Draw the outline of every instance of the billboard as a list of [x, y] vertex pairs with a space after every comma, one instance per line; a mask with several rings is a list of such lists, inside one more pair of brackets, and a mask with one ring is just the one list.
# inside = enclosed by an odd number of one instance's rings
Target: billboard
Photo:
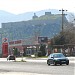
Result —
[[38, 37], [38, 43], [47, 43], [48, 41], [48, 37]]

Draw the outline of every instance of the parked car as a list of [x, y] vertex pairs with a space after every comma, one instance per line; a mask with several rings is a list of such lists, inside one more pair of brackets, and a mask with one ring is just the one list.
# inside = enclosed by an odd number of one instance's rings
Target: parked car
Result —
[[69, 65], [69, 59], [65, 57], [62, 53], [53, 53], [49, 55], [47, 61], [48, 66], [49, 65], [54, 64], [55, 65], [60, 64], [60, 65], [64, 64]]
[[15, 60], [15, 56], [13, 55], [8, 55], [7, 60], [7, 61], [10, 60]]

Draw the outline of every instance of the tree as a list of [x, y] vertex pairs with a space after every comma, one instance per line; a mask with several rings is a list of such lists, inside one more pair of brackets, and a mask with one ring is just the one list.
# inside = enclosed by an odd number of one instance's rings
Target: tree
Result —
[[69, 13], [71, 14], [68, 14], [67, 19], [68, 17], [68, 22], [73, 23], [75, 19], [75, 15], [73, 13]]
[[18, 49], [17, 48], [13, 48], [14, 54], [16, 56], [18, 56]]
[[62, 35], [61, 31], [60, 34], [56, 36], [54, 36], [53, 40], [52, 38], [53, 42], [53, 45], [61, 45], [65, 44], [65, 37], [66, 36]]
[[45, 56], [46, 55], [46, 51], [45, 48], [46, 50], [46, 45], [45, 44], [41, 44], [40, 49], [41, 53], [42, 51], [42, 56]]
[[73, 13], [69, 13], [71, 14], [68, 14], [68, 22], [64, 24], [63, 33], [61, 32], [60, 31], [59, 35], [53, 37], [55, 38], [51, 39], [54, 41], [53, 44], [54, 46], [54, 44], [57, 45], [70, 44], [75, 44], [75, 15]]

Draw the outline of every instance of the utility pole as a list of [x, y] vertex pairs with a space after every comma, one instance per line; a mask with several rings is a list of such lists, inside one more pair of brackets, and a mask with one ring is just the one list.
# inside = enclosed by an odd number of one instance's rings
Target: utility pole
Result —
[[63, 11], [68, 11], [63, 9], [62, 10], [58, 10], [62, 12], [61, 16], [62, 14], [62, 28], [61, 35], [61, 39], [60, 43], [62, 46], [65, 42], [64, 33], [63, 34], [64, 30], [64, 15], [67, 15], [63, 13], [65, 12]]
[[64, 19], [64, 15], [67, 15], [63, 13], [65, 12], [63, 11], [68, 11], [63, 9], [62, 10], [58, 10], [62, 12], [61, 16], [62, 14], [62, 34], [64, 29], [64, 27], [63, 29]]

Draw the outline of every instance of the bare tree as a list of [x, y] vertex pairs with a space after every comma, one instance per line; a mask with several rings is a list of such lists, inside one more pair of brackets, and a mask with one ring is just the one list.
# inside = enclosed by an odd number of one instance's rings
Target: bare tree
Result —
[[60, 34], [52, 40], [56, 41], [55, 42], [55, 44], [61, 44], [61, 42], [63, 39], [63, 44], [75, 44], [75, 15], [71, 13], [71, 14], [68, 15], [68, 23], [65, 23], [63, 33], [63, 37], [65, 38], [62, 39], [62, 35], [60, 31]]

